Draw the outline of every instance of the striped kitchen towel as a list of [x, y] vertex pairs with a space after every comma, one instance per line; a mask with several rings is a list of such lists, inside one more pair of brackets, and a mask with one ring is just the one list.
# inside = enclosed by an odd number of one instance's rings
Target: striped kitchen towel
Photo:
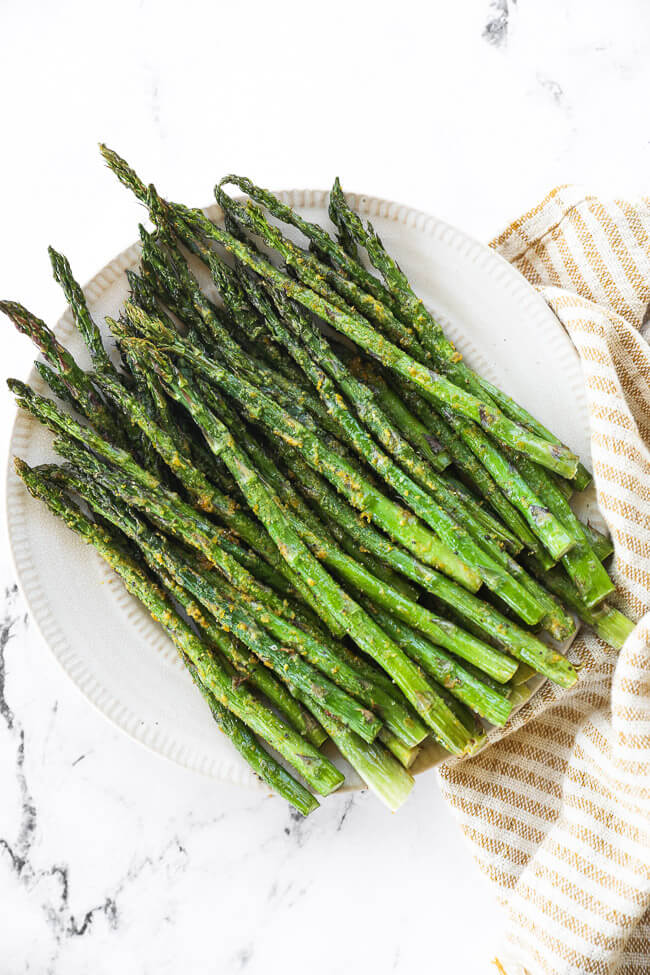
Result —
[[614, 575], [618, 606], [639, 622], [619, 655], [590, 633], [579, 636], [570, 653], [580, 667], [580, 679], [572, 690], [563, 692], [549, 683], [519, 712], [507, 730], [495, 733], [492, 746], [471, 760], [446, 762], [440, 769], [441, 785], [482, 869], [494, 885], [505, 912], [505, 930], [495, 965], [508, 975], [648, 975], [650, 971], [650, 347], [642, 335], [650, 298], [650, 201], [601, 200], [574, 186], [561, 186], [504, 231], [492, 245], [540, 291], [579, 350], [589, 403], [593, 468], [600, 507], [615, 543]]

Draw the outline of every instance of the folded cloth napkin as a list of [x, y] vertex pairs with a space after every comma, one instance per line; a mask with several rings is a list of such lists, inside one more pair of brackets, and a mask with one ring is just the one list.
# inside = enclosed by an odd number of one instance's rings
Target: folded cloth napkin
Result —
[[547, 683], [503, 731], [492, 733], [492, 745], [470, 760], [446, 762], [438, 771], [443, 791], [505, 911], [506, 927], [495, 966], [508, 975], [650, 974], [650, 347], [642, 335], [650, 298], [650, 201], [602, 200], [574, 186], [561, 186], [505, 230], [492, 244], [544, 297], [580, 353], [589, 406], [593, 468], [599, 504], [615, 543], [613, 575], [617, 588], [616, 605], [638, 622], [619, 655], [590, 632], [579, 635], [569, 654], [580, 667], [580, 680], [569, 692]]

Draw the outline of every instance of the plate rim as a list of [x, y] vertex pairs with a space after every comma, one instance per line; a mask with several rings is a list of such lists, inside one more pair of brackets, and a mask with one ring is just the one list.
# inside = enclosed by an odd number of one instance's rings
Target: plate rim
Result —
[[[158, 729], [154, 739], [134, 730], [143, 722], [132, 722], [129, 728], [123, 716], [126, 709], [117, 698], [102, 692], [102, 685], [89, 668], [85, 682], [75, 671], [69, 658], [77, 656], [70, 646], [47, 594], [41, 588], [31, 589], [29, 581], [31, 566], [21, 559], [17, 512], [13, 506], [15, 500], [24, 490], [14, 474], [13, 459], [23, 424], [29, 425], [31, 418], [15, 405], [9, 438], [5, 466], [5, 498], [4, 511], [11, 563], [31, 620], [48, 649], [79, 694], [116, 729], [154, 754], [180, 767], [226, 784], [245, 786], [269, 793], [268, 787], [242, 762], [194, 755], [187, 745], [180, 750], [173, 737]], [[429, 237], [436, 236], [455, 246], [464, 248], [473, 263], [484, 265], [492, 263], [497, 282], [508, 287], [530, 316], [539, 319], [548, 331], [550, 340], [556, 335], [556, 344], [562, 343], [563, 326], [542, 296], [498, 251], [455, 226], [424, 211], [378, 197], [346, 192], [346, 197], [354, 210], [367, 217], [381, 216]], [[139, 256], [142, 246], [135, 240], [107, 263], [81, 288], [90, 301], [97, 300]], [[323, 208], [330, 191], [309, 189], [290, 189], [273, 191], [284, 202], [299, 208]], [[585, 422], [588, 422], [579, 358], [576, 351], [576, 370], [575, 385]], [[60, 337], [75, 325], [68, 307], [52, 329]], [[221, 208], [215, 203], [202, 210], [210, 216], [218, 218]], [[39, 383], [40, 378], [32, 363], [26, 382]], [[445, 756], [415, 773], [422, 775], [451, 756]], [[366, 787], [344, 784], [339, 791], [351, 791]], [[541, 680], [529, 699], [536, 695], [545, 681]]]

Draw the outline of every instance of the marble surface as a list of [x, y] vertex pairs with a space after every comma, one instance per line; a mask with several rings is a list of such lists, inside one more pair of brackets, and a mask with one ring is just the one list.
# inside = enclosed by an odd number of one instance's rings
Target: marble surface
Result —
[[[60, 295], [49, 276], [46, 245], [63, 249], [83, 281], [135, 237], [136, 208], [105, 171], [94, 146], [101, 139], [113, 145], [165, 191], [198, 204], [208, 203], [215, 178], [234, 169], [274, 186], [327, 186], [337, 172], [348, 188], [397, 199], [438, 214], [485, 240], [557, 182], [578, 181], [604, 192], [647, 192], [650, 152], [646, 107], [650, 66], [645, 54], [650, 8], [633, 0], [485, 0], [352, 4], [249, 3], [244, 6], [118, 0], [110, 4], [5, 0], [0, 9], [5, 42], [0, 70], [3, 98], [2, 211], [0, 290], [53, 322], [62, 311]], [[333, 797], [309, 821], [299, 821], [276, 799], [219, 785], [182, 770], [133, 744], [92, 709], [60, 671], [25, 614], [4, 537], [0, 546], [0, 922], [0, 975], [51, 975], [234, 972], [264, 973], [413, 972], [419, 969], [487, 974], [500, 926], [499, 911], [439, 796], [435, 774], [423, 776], [406, 808], [392, 817], [368, 794]], [[23, 375], [32, 356], [28, 342], [3, 326], [3, 373]], [[12, 413], [8, 396], [0, 416], [0, 436], [5, 450]]]

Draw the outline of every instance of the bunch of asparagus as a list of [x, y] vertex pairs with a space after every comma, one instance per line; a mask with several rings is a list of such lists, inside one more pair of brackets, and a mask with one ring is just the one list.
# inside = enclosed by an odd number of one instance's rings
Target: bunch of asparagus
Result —
[[[433, 738], [455, 756], [471, 754], [485, 741], [484, 721], [501, 726], [527, 693], [526, 681], [535, 671], [568, 688], [578, 679], [574, 667], [556, 646], [575, 632], [575, 616], [594, 627], [601, 638], [619, 649], [633, 624], [606, 601], [614, 589], [602, 562], [612, 553], [609, 540], [575, 517], [569, 499], [591, 480], [576, 456], [523, 408], [468, 367], [371, 227], [350, 209], [337, 179], [329, 196], [333, 236], [245, 178], [228, 175], [214, 190], [224, 218], [218, 225], [199, 211], [161, 199], [114, 151], [100, 147], [110, 168], [147, 208], [156, 231], [141, 229], [142, 257], [138, 272], [127, 272], [131, 294], [117, 318], [105, 320], [116, 344], [110, 352], [65, 258], [50, 248], [51, 263], [93, 362], [85, 371], [44, 323], [14, 301], [0, 307], [43, 353], [36, 369], [60, 404], [14, 379], [8, 383], [19, 404], [55, 433], [54, 448], [64, 462], [32, 468], [16, 458], [16, 470], [28, 489], [106, 560], [170, 636], [216, 721], [257, 774], [305, 815], [319, 805], [311, 791], [325, 796], [340, 786], [344, 776], [320, 749], [327, 738], [390, 809], [398, 808], [414, 785], [410, 769], [424, 740]], [[309, 245], [297, 246], [281, 227], [299, 230]], [[247, 193], [245, 204], [227, 194], [228, 183]]]

